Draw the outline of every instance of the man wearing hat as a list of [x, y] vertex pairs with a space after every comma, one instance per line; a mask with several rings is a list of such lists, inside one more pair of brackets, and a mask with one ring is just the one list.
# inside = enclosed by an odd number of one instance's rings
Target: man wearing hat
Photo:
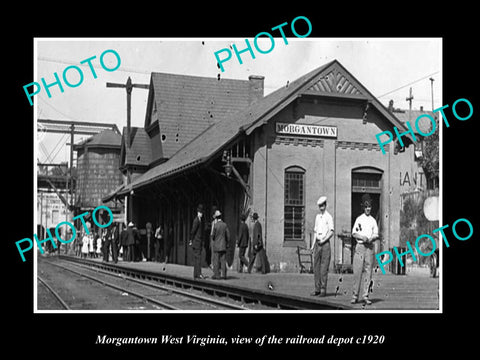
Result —
[[325, 196], [321, 196], [317, 202], [319, 209], [319, 213], [316, 215], [314, 228], [315, 238], [311, 248], [314, 255], [314, 277], [315, 291], [310, 295], [315, 296], [326, 296], [329, 262], [330, 264], [331, 254], [330, 243], [329, 241], [333, 234], [334, 228], [332, 216], [326, 211], [327, 199]]
[[204, 225], [203, 212], [204, 212], [202, 203], [197, 206], [197, 215], [193, 221], [193, 222], [190, 234], [190, 240], [189, 245], [192, 246], [194, 258], [194, 273], [193, 275], [194, 279], [202, 279], [206, 278], [201, 274], [201, 254], [202, 244], [204, 236]]
[[216, 210], [215, 214], [214, 214], [216, 221], [213, 228], [212, 235], [212, 244], [213, 256], [212, 260], [213, 264], [213, 279], [219, 279], [221, 278], [226, 279], [227, 275], [226, 252], [229, 246], [229, 242], [230, 238], [229, 230], [225, 222], [222, 221], [222, 216], [220, 211]]
[[237, 238], [237, 245], [239, 249], [239, 263], [238, 272], [243, 272], [243, 267], [245, 266], [248, 268], [249, 263], [245, 256], [246, 250], [249, 245], [250, 241], [249, 231], [248, 226], [245, 221], [247, 217], [246, 214], [241, 214], [241, 221], [239, 231]]
[[136, 261], [137, 257], [136, 244], [137, 243], [139, 239], [139, 235], [137, 230], [134, 226], [134, 223], [130, 221], [127, 228], [126, 233], [126, 238], [125, 243], [127, 247], [127, 261]]
[[254, 222], [252, 234], [251, 244], [253, 248], [252, 255], [249, 259], [248, 272], [250, 274], [255, 263], [257, 256], [259, 257], [258, 265], [259, 265], [258, 270], [263, 274], [270, 273], [270, 268], [269, 264], [264, 247], [262, 237], [262, 226], [258, 220], [259, 218], [258, 213], [254, 212], [252, 218]]
[[374, 254], [374, 242], [378, 237], [378, 227], [375, 218], [371, 215], [372, 203], [369, 195], [367, 194], [362, 197], [362, 205], [364, 209], [364, 213], [357, 217], [352, 230], [352, 235], [356, 240], [356, 244], [353, 262], [353, 266], [354, 278], [352, 304], [356, 303], [359, 299], [360, 291], [362, 291], [361, 297], [363, 302], [367, 305], [373, 303], [368, 299], [369, 293], [369, 289], [372, 276], [372, 269]]

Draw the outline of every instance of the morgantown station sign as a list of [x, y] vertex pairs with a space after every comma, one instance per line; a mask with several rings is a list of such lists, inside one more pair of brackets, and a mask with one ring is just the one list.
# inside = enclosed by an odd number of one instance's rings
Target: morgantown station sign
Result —
[[333, 126], [326, 126], [312, 125], [300, 124], [276, 123], [276, 132], [279, 134], [302, 135], [322, 137], [337, 137], [337, 127]]

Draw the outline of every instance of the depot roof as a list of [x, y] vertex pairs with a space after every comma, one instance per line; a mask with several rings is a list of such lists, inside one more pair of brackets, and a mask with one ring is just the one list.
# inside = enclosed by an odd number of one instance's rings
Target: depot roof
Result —
[[[218, 154], [241, 134], [250, 134], [258, 127], [266, 123], [269, 119], [288, 105], [299, 96], [314, 94], [335, 97], [352, 98], [365, 101], [373, 106], [389, 121], [398, 128], [406, 130], [405, 126], [392, 114], [340, 64], [336, 59], [324, 65], [315, 69], [283, 87], [256, 101], [251, 105], [225, 118], [210, 126], [172, 156], [169, 160], [150, 169], [136, 179], [123, 190], [122, 195], [133, 189], [138, 189], [158, 181], [203, 164]], [[335, 81], [330, 74], [334, 70], [343, 76]]]

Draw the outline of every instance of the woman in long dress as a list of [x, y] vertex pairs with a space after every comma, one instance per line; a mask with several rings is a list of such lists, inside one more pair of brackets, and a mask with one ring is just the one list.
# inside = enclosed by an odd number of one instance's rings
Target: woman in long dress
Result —
[[102, 251], [103, 245], [105, 241], [106, 230], [105, 230], [101, 232], [101, 235], [97, 237], [96, 250], [96, 257], [101, 257], [102, 255]]
[[82, 245], [81, 250], [82, 258], [86, 258], [89, 252], [89, 237], [85, 232], [82, 239]]

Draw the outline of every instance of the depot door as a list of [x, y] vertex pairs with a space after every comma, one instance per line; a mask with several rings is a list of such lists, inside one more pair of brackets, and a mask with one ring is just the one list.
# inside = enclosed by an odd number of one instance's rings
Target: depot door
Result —
[[[351, 224], [350, 229], [352, 228], [357, 217], [363, 213], [362, 200], [365, 195], [368, 194], [372, 202], [372, 207], [371, 214], [376, 220], [379, 227], [379, 233], [380, 231], [380, 222], [382, 210], [381, 207], [382, 179], [383, 171], [372, 167], [364, 167], [360, 168], [352, 169], [351, 208]], [[351, 253], [347, 254], [344, 254], [344, 259], [351, 257]]]

